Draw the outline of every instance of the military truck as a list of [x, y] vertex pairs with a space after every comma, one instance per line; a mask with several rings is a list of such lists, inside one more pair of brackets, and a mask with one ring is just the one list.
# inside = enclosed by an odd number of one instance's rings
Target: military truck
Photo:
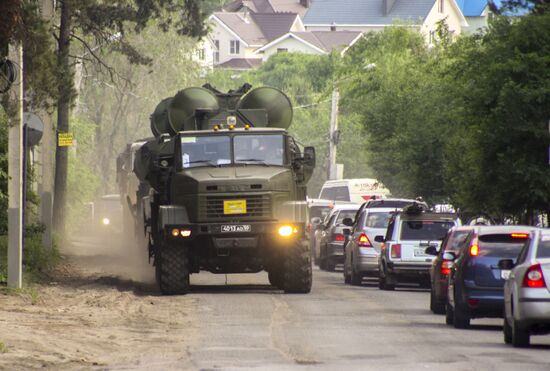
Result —
[[253, 89], [246, 84], [240, 89], [223, 93], [209, 85], [187, 88], [159, 103], [151, 117], [151, 129], [156, 139], [147, 141], [135, 152], [134, 171], [140, 181], [150, 186], [149, 194], [142, 198], [141, 217], [148, 235], [150, 259], [154, 262], [157, 282], [163, 294], [186, 294], [190, 286], [189, 275], [203, 270], [223, 274], [267, 271], [270, 283], [288, 293], [308, 293], [312, 283], [311, 256], [305, 236], [306, 209], [306, 185], [315, 167], [315, 151], [313, 147], [301, 147], [287, 131], [292, 121], [292, 106], [287, 96], [277, 89], [266, 87]]

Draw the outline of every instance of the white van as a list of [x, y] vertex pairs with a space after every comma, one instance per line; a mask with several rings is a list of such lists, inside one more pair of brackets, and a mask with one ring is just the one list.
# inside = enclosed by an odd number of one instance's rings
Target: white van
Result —
[[384, 198], [389, 196], [390, 192], [382, 183], [375, 179], [367, 178], [363, 178], [359, 179], [353, 179], [331, 180], [325, 182], [321, 190], [318, 198], [321, 199], [337, 201], [346, 201], [360, 204], [374, 197], [379, 198]]

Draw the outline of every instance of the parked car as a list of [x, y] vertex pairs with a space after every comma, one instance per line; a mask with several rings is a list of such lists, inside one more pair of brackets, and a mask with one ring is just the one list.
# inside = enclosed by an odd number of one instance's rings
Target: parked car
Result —
[[436, 314], [445, 314], [447, 298], [448, 276], [451, 268], [453, 264], [452, 260], [445, 259], [445, 253], [454, 253], [457, 257], [460, 252], [461, 245], [464, 244], [469, 235], [473, 231], [473, 227], [467, 226], [455, 227], [450, 229], [442, 243], [439, 251], [432, 247], [426, 248], [426, 253], [435, 256], [430, 271], [431, 292], [430, 295], [430, 310]]
[[378, 277], [378, 260], [380, 252], [381, 243], [374, 240], [376, 236], [384, 234], [388, 225], [391, 213], [400, 210], [393, 208], [365, 208], [357, 215], [354, 223], [350, 229], [348, 240], [344, 247], [344, 267], [343, 272], [345, 284], [360, 285], [363, 278], [367, 276]]
[[534, 231], [535, 227], [512, 225], [502, 225], [500, 226], [475, 226], [458, 254], [451, 252], [444, 253], [444, 258], [455, 262], [449, 274], [448, 285], [448, 298], [446, 308], [446, 324], [452, 324], [456, 328], [468, 328], [471, 319], [487, 317], [502, 317], [504, 308], [503, 289], [505, 276], [510, 272], [498, 266], [499, 261], [503, 259], [510, 259], [514, 263], [521, 250], [530, 240], [530, 233]]
[[337, 264], [342, 264], [344, 259], [343, 251], [343, 247], [345, 239], [343, 229], [349, 227], [343, 224], [343, 219], [353, 219], [359, 206], [360, 205], [343, 205], [339, 206], [336, 206], [329, 215], [328, 219], [321, 234], [319, 243], [320, 255], [319, 253], [320, 268], [324, 270], [333, 271]]
[[325, 182], [321, 190], [318, 198], [321, 199], [336, 201], [345, 201], [359, 204], [374, 197], [379, 198], [389, 196], [390, 192], [382, 183], [375, 179], [365, 178], [360, 179], [353, 179], [331, 180]]
[[525, 347], [530, 345], [530, 335], [540, 335], [550, 333], [550, 230], [536, 230], [532, 236], [530, 243], [522, 250], [515, 263], [512, 258], [500, 260], [498, 264], [503, 273], [504, 278], [507, 274], [506, 270], [511, 269], [504, 285], [504, 304], [505, 310], [503, 331], [505, 342], [517, 347]]
[[308, 200], [309, 221], [306, 227], [306, 236], [310, 245], [310, 248], [314, 262], [318, 265], [318, 254], [315, 254], [315, 239], [317, 227], [321, 225], [334, 206], [333, 201], [314, 199]]
[[434, 257], [426, 254], [425, 249], [431, 245], [438, 250], [441, 242], [450, 228], [459, 225], [459, 220], [456, 214], [427, 212], [420, 204], [414, 203], [393, 215], [389, 222], [385, 237], [381, 235], [375, 237], [375, 242], [384, 242], [381, 248], [379, 260], [379, 288], [383, 290], [394, 290], [397, 283], [417, 283], [424, 287], [430, 287], [430, 280], [429, 271]]

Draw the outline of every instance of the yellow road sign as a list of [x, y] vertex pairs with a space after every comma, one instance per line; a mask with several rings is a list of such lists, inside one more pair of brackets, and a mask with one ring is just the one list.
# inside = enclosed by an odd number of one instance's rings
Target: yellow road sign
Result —
[[247, 212], [247, 207], [246, 200], [224, 200], [224, 214], [226, 215], [237, 214], [246, 214]]
[[62, 147], [65, 146], [72, 146], [73, 144], [73, 133], [58, 133], [58, 146]]

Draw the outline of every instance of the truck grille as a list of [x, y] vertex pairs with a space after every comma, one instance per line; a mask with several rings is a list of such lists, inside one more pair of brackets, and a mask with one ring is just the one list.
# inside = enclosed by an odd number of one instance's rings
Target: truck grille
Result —
[[[205, 211], [207, 219], [230, 219], [235, 217], [244, 218], [270, 218], [272, 213], [271, 207], [270, 196], [266, 194], [264, 195], [238, 195], [216, 196], [206, 196]], [[246, 214], [240, 214], [224, 215], [224, 200], [246, 200], [247, 210]]]

